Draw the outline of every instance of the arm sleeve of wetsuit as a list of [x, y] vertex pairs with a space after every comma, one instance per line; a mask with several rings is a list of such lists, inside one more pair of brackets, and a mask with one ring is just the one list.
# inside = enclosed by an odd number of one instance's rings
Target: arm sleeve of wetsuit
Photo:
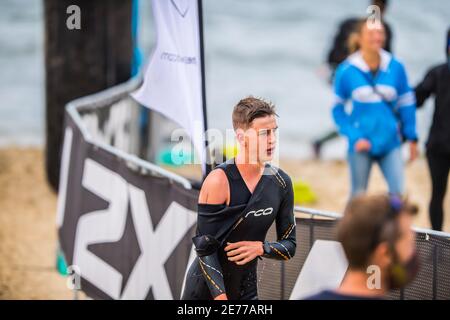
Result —
[[263, 245], [264, 247], [264, 252], [263, 257], [281, 260], [289, 260], [295, 255], [296, 247], [296, 225], [294, 213], [294, 196], [291, 179], [286, 179], [286, 192], [278, 213], [276, 219], [277, 242], [269, 242], [265, 241]]
[[417, 106], [418, 108], [422, 107], [424, 103], [435, 91], [435, 76], [434, 69], [429, 71], [423, 80], [415, 89], [416, 100]]
[[197, 254], [200, 268], [205, 279], [211, 294], [214, 298], [221, 294], [225, 293], [225, 288], [222, 270], [218, 256], [217, 251], [219, 245], [215, 245], [217, 241], [209, 236], [198, 236], [193, 239]]
[[225, 288], [222, 270], [218, 257], [217, 252], [207, 256], [197, 257], [200, 265], [200, 269], [202, 272], [207, 284], [211, 294], [213, 298], [225, 293]]
[[207, 284], [211, 294], [214, 298], [225, 292], [225, 288], [221, 264], [220, 263], [217, 252], [220, 247], [220, 242], [213, 236], [199, 231], [207, 228], [204, 228], [205, 219], [200, 216], [200, 211], [207, 206], [199, 204], [198, 206], [199, 210], [199, 216], [197, 223], [197, 235], [192, 239], [193, 241], [198, 259], [199, 266]]
[[418, 141], [418, 135], [416, 129], [416, 98], [414, 92], [409, 85], [409, 84], [405, 68], [400, 64], [399, 73], [399, 80], [398, 91], [399, 97], [397, 102], [397, 106], [400, 119], [402, 126], [402, 132], [404, 137], [409, 141]]

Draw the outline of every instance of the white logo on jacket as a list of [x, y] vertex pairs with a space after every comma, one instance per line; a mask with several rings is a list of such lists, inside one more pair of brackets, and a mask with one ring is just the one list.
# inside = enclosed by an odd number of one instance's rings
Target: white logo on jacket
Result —
[[[380, 103], [383, 101], [380, 95], [376, 93], [372, 86], [367, 85], [363, 85], [356, 89], [352, 93], [352, 99], [359, 102], [366, 103]], [[376, 90], [381, 93], [384, 98], [389, 101], [393, 101], [397, 99], [397, 93], [396, 89], [388, 85], [384, 85], [376, 84]]]
[[270, 208], [256, 210], [250, 211], [245, 215], [245, 219], [246, 218], [251, 214], [252, 214], [256, 217], [269, 215], [273, 212], [273, 208], [272, 207], [268, 207]]

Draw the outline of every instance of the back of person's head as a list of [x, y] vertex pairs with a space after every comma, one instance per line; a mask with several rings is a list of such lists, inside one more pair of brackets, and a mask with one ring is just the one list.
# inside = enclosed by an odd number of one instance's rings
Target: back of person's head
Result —
[[387, 274], [386, 278], [391, 288], [404, 286], [407, 282], [411, 281], [417, 271], [417, 257], [415, 253], [415, 245], [414, 234], [411, 228], [411, 216], [415, 215], [418, 211], [417, 207], [406, 200], [384, 194], [382, 195], [360, 195], [351, 200], [346, 207], [344, 215], [337, 227], [337, 238], [341, 243], [349, 263], [350, 270], [367, 272], [367, 268], [372, 265], [376, 265]]

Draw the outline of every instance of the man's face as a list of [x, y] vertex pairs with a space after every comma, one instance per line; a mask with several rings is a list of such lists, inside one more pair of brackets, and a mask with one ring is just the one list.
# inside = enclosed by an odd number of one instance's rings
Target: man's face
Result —
[[411, 228], [412, 224], [412, 219], [410, 215], [403, 213], [399, 215], [399, 231], [400, 233], [398, 241], [396, 243], [395, 247], [398, 257], [401, 263], [405, 263], [410, 260], [414, 253], [416, 249], [415, 242], [415, 234]]
[[394, 264], [398, 264], [406, 266], [416, 252], [415, 237], [415, 232], [411, 229], [412, 225], [412, 219], [410, 215], [403, 212], [398, 215], [398, 222], [399, 234], [394, 246], [395, 253], [396, 257], [394, 259], [394, 255], [386, 242], [380, 244], [375, 252], [374, 257], [373, 264], [379, 266], [385, 281], [389, 281], [390, 270]]
[[241, 141], [241, 146], [244, 142], [244, 148], [248, 154], [249, 162], [253, 164], [267, 162], [272, 160], [275, 150], [277, 138], [276, 132], [278, 128], [276, 118], [274, 115], [254, 119], [250, 127], [243, 134]]

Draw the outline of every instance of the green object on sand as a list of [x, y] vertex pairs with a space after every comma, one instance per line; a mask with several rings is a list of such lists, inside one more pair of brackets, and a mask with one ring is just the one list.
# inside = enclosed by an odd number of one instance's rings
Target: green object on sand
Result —
[[160, 152], [157, 159], [159, 164], [167, 165], [172, 166], [181, 166], [185, 164], [188, 164], [193, 163], [192, 154], [190, 151], [184, 150], [180, 150], [178, 154], [172, 154], [174, 149], [170, 148], [166, 148]]
[[64, 255], [60, 249], [57, 250], [56, 261], [56, 266], [57, 270], [62, 276], [66, 276], [68, 275], [67, 270], [67, 264]]
[[317, 198], [315, 194], [307, 183], [298, 179], [293, 181], [294, 197], [294, 201], [295, 205], [299, 205], [310, 204], [316, 202]]

